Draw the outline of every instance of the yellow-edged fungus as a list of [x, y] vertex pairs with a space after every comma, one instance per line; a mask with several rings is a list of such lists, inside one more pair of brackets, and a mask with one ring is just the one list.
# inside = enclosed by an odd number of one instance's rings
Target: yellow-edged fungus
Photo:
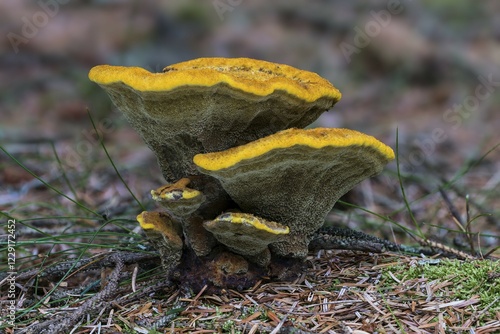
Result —
[[[156, 155], [164, 177], [170, 184], [151, 191], [152, 197], [171, 213], [145, 212], [136, 217], [155, 248], [159, 250], [167, 275], [177, 266], [176, 278], [190, 282], [194, 276], [198, 284], [237, 289], [253, 286], [255, 281], [264, 275], [288, 278], [287, 269], [300, 270], [313, 234], [322, 226], [326, 215], [338, 198], [362, 180], [380, 172], [386, 163], [395, 157], [392, 150], [374, 138], [355, 131], [343, 129], [289, 129], [306, 127], [341, 99], [341, 93], [327, 81], [314, 73], [297, 69], [290, 66], [245, 58], [200, 58], [166, 67], [162, 73], [151, 73], [142, 68], [101, 65], [90, 70], [89, 78], [104, 88], [112, 100]], [[241, 209], [249, 213], [220, 212]], [[181, 256], [184, 262], [178, 266]], [[186, 187], [192, 181], [192, 188]]]
[[167, 214], [162, 212], [149, 212], [145, 211], [137, 216], [137, 220], [155, 249], [159, 251], [163, 267], [168, 273], [179, 264], [182, 254], [183, 243], [182, 238], [182, 228], [174, 219]]
[[152, 73], [142, 68], [102, 65], [94, 67], [88, 75], [91, 80], [102, 85], [109, 85], [120, 82], [137, 91], [169, 91], [187, 86], [211, 87], [222, 84], [226, 84], [234, 89], [245, 93], [263, 97], [271, 95], [277, 91], [281, 91], [306, 102], [314, 102], [322, 98], [329, 98], [336, 101], [341, 98], [341, 93], [327, 81], [315, 73], [302, 70], [287, 65], [246, 58], [200, 58], [164, 67], [163, 73]]
[[202, 226], [203, 220], [200, 216], [195, 213], [206, 200], [205, 195], [197, 190], [186, 187], [192, 181], [188, 178], [183, 178], [176, 182], [160, 187], [155, 190], [151, 190], [152, 199], [167, 209], [167, 211], [177, 218], [181, 224], [186, 241], [193, 249], [198, 256], [202, 256], [206, 255], [210, 252], [216, 241], [212, 234], [208, 233]]
[[223, 151], [196, 155], [194, 161], [201, 171], [218, 179], [227, 192], [243, 211], [289, 226], [290, 232], [284, 240], [270, 245], [272, 251], [281, 256], [290, 257], [306, 257], [309, 239], [313, 233], [323, 225], [325, 216], [340, 197], [362, 180], [382, 172], [383, 167], [395, 157], [392, 149], [370, 136], [353, 130], [318, 128], [308, 130], [300, 129], [288, 129], [244, 145]]
[[220, 215], [213, 220], [204, 222], [204, 226], [208, 231], [212, 232], [217, 240], [226, 246], [235, 253], [245, 256], [251, 261], [259, 265], [264, 267], [268, 265], [271, 259], [271, 254], [268, 247], [270, 243], [277, 242], [283, 239], [283, 236], [290, 232], [288, 227], [282, 225], [247, 213], [232, 212], [228, 212]]
[[245, 58], [201, 58], [165, 67], [164, 73], [151, 73], [141, 68], [101, 65], [90, 69], [89, 78], [104, 88], [112, 100], [155, 153], [166, 180], [172, 182], [184, 177], [198, 174], [191, 160], [195, 154], [222, 150], [249, 142], [289, 127], [305, 127], [318, 118], [320, 114], [329, 109], [340, 99], [341, 94], [331, 83], [314, 73], [297, 69], [290, 66]]
[[190, 183], [190, 179], [186, 178], [182, 178], [182, 179], [173, 184], [169, 184], [158, 188], [155, 190], [151, 190], [152, 199], [160, 204], [177, 217], [186, 217], [196, 211], [205, 200], [205, 196], [200, 191], [186, 187]]
[[357, 131], [348, 129], [330, 128], [316, 128], [311, 130], [291, 129], [282, 131], [267, 137], [265, 137], [242, 146], [232, 148], [221, 152], [216, 152], [204, 154], [197, 154], [193, 159], [194, 163], [203, 170], [214, 171], [231, 167], [241, 162], [261, 156], [273, 150], [289, 148], [296, 145], [300, 145], [318, 149], [330, 146], [333, 147], [352, 147], [359, 146], [370, 147], [378, 151], [389, 160], [393, 160], [395, 156], [392, 149], [375, 138]]

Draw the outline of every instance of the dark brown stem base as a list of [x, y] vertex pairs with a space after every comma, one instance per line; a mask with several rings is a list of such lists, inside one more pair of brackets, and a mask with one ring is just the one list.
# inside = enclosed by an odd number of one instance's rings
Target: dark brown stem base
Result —
[[272, 280], [291, 281], [298, 277], [304, 270], [305, 264], [303, 260], [299, 259], [291, 259], [273, 258], [271, 265], [267, 268], [261, 267], [247, 260], [243, 257], [227, 250], [223, 247], [217, 247], [208, 256], [202, 257], [198, 257], [193, 251], [188, 248], [185, 249], [181, 260], [181, 264], [174, 270], [172, 277], [172, 281], [181, 287], [197, 292], [203, 289], [208, 293], [216, 293], [224, 289], [232, 289], [237, 291], [241, 291], [252, 288], [260, 281]]

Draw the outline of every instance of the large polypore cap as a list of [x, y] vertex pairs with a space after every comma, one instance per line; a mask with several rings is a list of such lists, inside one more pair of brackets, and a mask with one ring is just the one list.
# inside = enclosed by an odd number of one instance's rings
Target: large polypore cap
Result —
[[394, 151], [373, 137], [349, 129], [337, 129], [318, 128], [309, 130], [299, 129], [285, 130], [244, 145], [219, 152], [195, 155], [194, 162], [201, 171], [220, 180], [223, 187], [242, 210], [290, 227], [290, 234], [286, 236], [285, 240], [271, 245], [271, 249], [280, 256], [306, 257], [310, 236], [323, 225], [325, 217], [338, 199], [355, 185], [364, 179], [379, 173], [388, 162], [394, 158]]
[[185, 176], [198, 174], [191, 158], [197, 153], [212, 152], [243, 144], [286, 128], [307, 126], [319, 117], [321, 113], [331, 108], [341, 97], [340, 92], [327, 81], [314, 73], [279, 64], [244, 58], [229, 59], [223, 58], [201, 58], [165, 67], [164, 73], [151, 73], [143, 68], [100, 65], [93, 68], [89, 74], [89, 78], [103, 87], [108, 93], [113, 101], [156, 154], [165, 177], [170, 183]]

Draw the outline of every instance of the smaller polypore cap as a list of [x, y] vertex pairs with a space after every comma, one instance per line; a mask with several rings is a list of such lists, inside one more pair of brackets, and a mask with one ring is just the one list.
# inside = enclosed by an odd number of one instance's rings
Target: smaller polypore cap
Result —
[[136, 218], [142, 228], [149, 237], [157, 237], [161, 236], [164, 240], [165, 246], [176, 249], [182, 249], [183, 243], [181, 237], [181, 232], [180, 227], [173, 218], [162, 212], [149, 212], [145, 211], [140, 214]]
[[162, 266], [168, 276], [171, 271], [180, 263], [183, 248], [182, 233], [180, 226], [172, 217], [165, 213], [161, 212], [147, 212], [145, 211], [137, 216], [137, 220], [154, 248], [159, 252]]
[[155, 190], [151, 190], [152, 199], [160, 204], [173, 214], [179, 217], [185, 217], [196, 211], [205, 200], [205, 196], [200, 191], [186, 187], [191, 181], [187, 178], [183, 178], [173, 184], [170, 184], [160, 187]]
[[260, 253], [267, 248], [270, 243], [282, 240], [283, 236], [289, 233], [289, 228], [278, 223], [270, 221], [264, 219], [247, 213], [232, 212], [228, 212], [220, 215], [213, 220], [204, 222], [204, 227], [209, 231], [213, 233], [218, 241], [224, 244], [232, 250], [241, 255], [255, 255]]

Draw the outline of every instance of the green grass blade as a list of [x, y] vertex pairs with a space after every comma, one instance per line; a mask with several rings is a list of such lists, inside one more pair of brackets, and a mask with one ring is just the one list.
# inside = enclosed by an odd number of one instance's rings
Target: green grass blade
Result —
[[146, 210], [145, 206], [141, 203], [141, 201], [137, 198], [123, 178], [121, 174], [115, 164], [104, 144], [103, 139], [99, 132], [98, 131], [94, 121], [89, 110], [90, 109], [86, 109], [95, 132], [99, 139], [99, 142], [101, 146], [105, 153], [118, 177], [123, 184], [131, 195], [141, 208], [143, 212], [144, 211]]
[[78, 201], [68, 196], [58, 189], [42, 179], [41, 177], [36, 174], [7, 151], [4, 147], [0, 145], [0, 149], [12, 160], [32, 176], [42, 183], [45, 186], [64, 198], [78, 206], [80, 208], [100, 218], [103, 218], [102, 215], [87, 207]]

